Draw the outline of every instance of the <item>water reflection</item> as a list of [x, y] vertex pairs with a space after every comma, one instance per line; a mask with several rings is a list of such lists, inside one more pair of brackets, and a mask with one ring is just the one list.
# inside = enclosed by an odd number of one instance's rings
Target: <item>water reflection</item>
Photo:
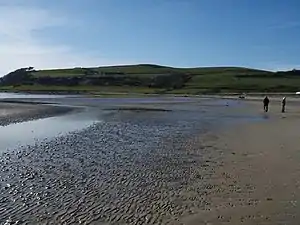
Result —
[[90, 113], [86, 112], [77, 113], [37, 120], [14, 124], [3, 127], [0, 126], [0, 152], [3, 152], [9, 149], [15, 148], [22, 145], [33, 144], [38, 140], [42, 140], [46, 138], [52, 138], [58, 136], [63, 135], [70, 132], [80, 130], [89, 126], [98, 121], [99, 120]]
[[1, 93], [0, 94], [0, 99], [14, 99], [27, 98], [32, 99], [37, 98], [58, 98], [71, 97], [71, 95], [60, 95], [42, 94], [36, 94], [18, 93], [9, 93], [3, 92]]

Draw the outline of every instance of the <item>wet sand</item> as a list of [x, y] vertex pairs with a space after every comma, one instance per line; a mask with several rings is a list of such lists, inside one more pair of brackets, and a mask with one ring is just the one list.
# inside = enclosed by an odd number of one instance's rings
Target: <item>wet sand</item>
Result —
[[[0, 158], [0, 223], [16, 224], [79, 224], [192, 224], [298, 224], [297, 204], [300, 167], [297, 161], [299, 157], [297, 147], [300, 113], [296, 105], [287, 108], [287, 114], [281, 115], [279, 106], [272, 104], [270, 114], [263, 113], [259, 102], [253, 101], [242, 107], [220, 103], [207, 107], [202, 103], [178, 105], [166, 111], [114, 110], [100, 122], [81, 131], [71, 133], [67, 135], [20, 148], [3, 154]], [[251, 121], [249, 115], [255, 115], [260, 119]], [[237, 117], [241, 117], [242, 125], [235, 122]], [[225, 118], [229, 123], [223, 124]]]
[[300, 174], [300, 149], [299, 145], [300, 135], [299, 131], [300, 123], [300, 102], [295, 99], [284, 114], [280, 113], [280, 97], [278, 101], [273, 103], [270, 107], [271, 111], [267, 113], [262, 112], [262, 106], [260, 102], [256, 101], [249, 102], [250, 106], [249, 110], [256, 110], [267, 119], [263, 122], [254, 123], [236, 126], [220, 133], [216, 135], [217, 141], [212, 145], [219, 150], [222, 157], [222, 165], [214, 171], [213, 179], [214, 184], [208, 195], [208, 199], [211, 204], [208, 210], [200, 210], [193, 216], [189, 216], [182, 220], [184, 224], [192, 225], [205, 224], [287, 224], [299, 224], [300, 218], [299, 208], [300, 192], [300, 184], [299, 180]]
[[[11, 224], [17, 222], [31, 224], [166, 224], [172, 224], [183, 215], [189, 215], [194, 208], [203, 207], [208, 204], [198, 192], [191, 192], [192, 184], [197, 181], [202, 181], [204, 176], [211, 176], [203, 171], [197, 171], [198, 167], [206, 168], [209, 162], [202, 157], [195, 157], [204, 153], [184, 149], [187, 144], [186, 138], [194, 132], [204, 132], [203, 128], [209, 128], [199, 117], [199, 113], [193, 110], [185, 112], [161, 111], [114, 111], [104, 120], [82, 131], [74, 132], [68, 135], [39, 143], [35, 145], [17, 149], [3, 154], [0, 164], [0, 175], [1, 199], [0, 214], [1, 222]], [[203, 190], [207, 184], [202, 182]]]
[[31, 103], [32, 104], [26, 103], [20, 103], [0, 101], [0, 126], [4, 126], [8, 125], [12, 123], [17, 123], [44, 118], [60, 115], [72, 111], [73, 109], [68, 107], [54, 106], [47, 105], [43, 104]]

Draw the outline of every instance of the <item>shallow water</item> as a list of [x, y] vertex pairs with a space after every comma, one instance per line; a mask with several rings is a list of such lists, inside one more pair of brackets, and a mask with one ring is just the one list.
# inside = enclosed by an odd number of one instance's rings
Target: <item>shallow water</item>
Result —
[[42, 94], [36, 94], [18, 93], [0, 92], [0, 99], [22, 99], [20, 98], [35, 99], [52, 98], [63, 98], [69, 96], [67, 95], [60, 95]]
[[[208, 210], [210, 202], [205, 193], [213, 191], [214, 187], [211, 178], [214, 173], [214, 169], [222, 163], [222, 154], [218, 154], [219, 149], [214, 149], [204, 136], [212, 133], [213, 129], [234, 123], [262, 119], [253, 115], [242, 115], [230, 109], [243, 106], [236, 101], [198, 101], [180, 102], [175, 100], [162, 105], [161, 101], [128, 99], [125, 105], [140, 104], [158, 104], [162, 107], [171, 111], [162, 112], [148, 111], [118, 111], [102, 110], [112, 105], [124, 104], [124, 99], [114, 99], [113, 103], [105, 99], [92, 99], [88, 102], [78, 98], [78, 104], [87, 104], [91, 103], [92, 107], [78, 118], [62, 117], [52, 118], [28, 123], [27, 130], [34, 130], [33, 135], [29, 134], [29, 140], [37, 134], [37, 128], [46, 131], [46, 136], [54, 130], [54, 134], [67, 128], [66, 124], [81, 121], [84, 125], [72, 125], [70, 130], [76, 127], [77, 131], [38, 141], [30, 145], [20, 147], [2, 154], [0, 161], [0, 223], [12, 224], [16, 222], [34, 224], [175, 224], [177, 220], [198, 210]], [[14, 138], [21, 137], [23, 132], [17, 133], [15, 128]], [[213, 143], [216, 136], [208, 135]]]
[[0, 126], [0, 153], [8, 150], [17, 148], [21, 146], [30, 145], [45, 139], [50, 139], [59, 136], [65, 135], [70, 132], [81, 130], [91, 125], [96, 122], [99, 122], [99, 118], [86, 111], [79, 113], [73, 113], [65, 115], [30, 121], [19, 123], [11, 124], [7, 126]]

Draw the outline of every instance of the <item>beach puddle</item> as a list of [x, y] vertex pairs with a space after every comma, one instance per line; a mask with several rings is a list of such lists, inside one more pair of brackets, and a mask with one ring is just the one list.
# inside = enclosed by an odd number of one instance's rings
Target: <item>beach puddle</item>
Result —
[[61, 136], [74, 131], [78, 131], [83, 129], [100, 120], [90, 113], [86, 112], [82, 112], [80, 113], [76, 113], [60, 116], [53, 117], [31, 121], [24, 122], [20, 123], [11, 124], [7, 126], [0, 126], [0, 153], [23, 146], [27, 145], [31, 145], [39, 141], [56, 137]]
[[45, 94], [35, 94], [17, 93], [0, 93], [0, 99], [23, 99], [21, 98], [30, 99], [50, 99], [70, 97], [74, 95], [63, 95]]

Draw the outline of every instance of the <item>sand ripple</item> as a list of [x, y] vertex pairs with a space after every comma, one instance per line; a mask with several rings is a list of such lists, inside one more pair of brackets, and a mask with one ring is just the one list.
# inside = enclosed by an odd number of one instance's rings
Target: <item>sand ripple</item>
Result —
[[133, 123], [128, 120], [118, 121], [114, 117], [114, 121], [108, 121], [96, 124], [82, 131], [19, 149], [14, 152], [6, 153], [0, 158], [0, 223], [5, 224], [176, 224], [182, 216], [189, 215], [200, 209], [206, 209], [210, 206], [206, 194], [215, 188], [209, 181], [217, 164], [217, 160], [210, 157], [212, 149], [208, 146], [201, 146], [201, 142], [190, 130], [199, 132], [203, 130], [198, 123], [194, 121], [167, 123], [162, 124], [160, 120], [155, 123], [137, 120]]

